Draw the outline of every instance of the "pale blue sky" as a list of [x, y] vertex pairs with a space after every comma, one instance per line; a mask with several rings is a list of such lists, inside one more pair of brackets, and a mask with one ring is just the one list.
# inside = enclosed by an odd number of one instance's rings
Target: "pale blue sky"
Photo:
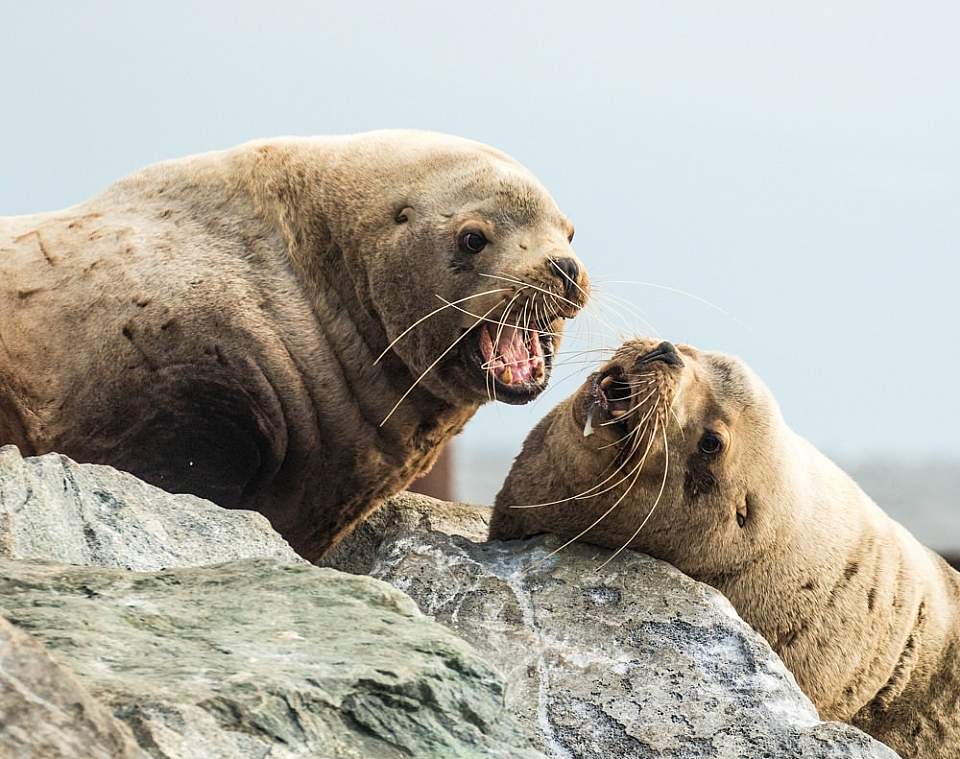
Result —
[[[507, 150], [537, 173], [577, 225], [576, 247], [597, 280], [644, 280], [689, 291], [724, 308], [733, 319], [692, 299], [638, 285], [600, 285], [597, 303], [616, 310], [603, 291], [631, 300], [666, 338], [741, 353], [773, 387], [791, 424], [826, 451], [842, 456], [958, 456], [960, 333], [956, 311], [960, 247], [960, 5], [948, 2], [670, 2], [374, 3], [223, 2], [193, 3], [5, 3], [0, 15], [0, 214], [53, 209], [77, 202], [148, 162], [280, 134], [334, 133], [402, 126], [436, 129], [476, 138]], [[461, 459], [494, 446], [512, 454], [537, 417], [574, 386], [567, 383], [529, 408], [500, 407], [483, 410], [460, 442]], [[595, 331], [595, 345], [618, 340], [598, 321], [582, 320], [581, 329]], [[623, 332], [651, 330], [627, 314]]]

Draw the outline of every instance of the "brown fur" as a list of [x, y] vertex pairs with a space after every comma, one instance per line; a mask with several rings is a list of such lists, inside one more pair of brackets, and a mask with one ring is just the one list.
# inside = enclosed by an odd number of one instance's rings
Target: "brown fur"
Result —
[[[673, 413], [666, 413], [670, 462], [663, 499], [630, 547], [668, 561], [691, 576], [711, 584], [728, 596], [740, 614], [771, 643], [825, 718], [852, 722], [908, 757], [960, 756], [960, 575], [884, 514], [848, 476], [785, 425], [772, 394], [748, 368], [732, 357], [680, 345], [681, 368], [656, 362], [656, 381]], [[584, 438], [586, 415], [595, 398], [595, 378], [554, 409], [531, 434], [498, 496], [491, 526], [491, 538], [520, 538], [548, 530], [570, 538], [586, 528], [624, 492], [625, 483], [600, 496], [529, 509], [509, 508], [558, 500], [583, 492], [605, 477], [617, 448], [598, 449], [623, 433], [616, 425], [599, 426], [606, 416], [597, 416], [596, 433]], [[658, 436], [639, 480], [621, 504], [583, 539], [619, 549], [650, 511], [664, 473], [664, 445]], [[657, 343], [638, 339], [625, 344], [601, 371], [637, 371], [637, 362]], [[717, 455], [702, 452], [699, 444], [706, 429], [718, 433], [726, 445]]]
[[[562, 294], [564, 284], [548, 263], [551, 256], [573, 257], [568, 241], [573, 229], [536, 178], [510, 158], [484, 145], [438, 134], [389, 130], [348, 137], [276, 139], [155, 165], [120, 181], [95, 198], [65, 211], [0, 219], [0, 444], [15, 443], [27, 454], [59, 451], [78, 460], [114, 465], [172, 491], [196, 493], [226, 506], [259, 509], [307, 557], [319, 556], [375, 505], [429, 468], [442, 443], [459, 431], [486, 397], [483, 380], [453, 350], [381, 428], [380, 422], [412, 383], [474, 319], [454, 309], [445, 310], [404, 337], [377, 365], [374, 361], [391, 339], [442, 302], [510, 284], [480, 276], [481, 272], [518, 277]], [[468, 256], [456, 244], [464, 224], [482, 225], [491, 242], [480, 254]], [[467, 309], [480, 315], [503, 294], [465, 302]]]

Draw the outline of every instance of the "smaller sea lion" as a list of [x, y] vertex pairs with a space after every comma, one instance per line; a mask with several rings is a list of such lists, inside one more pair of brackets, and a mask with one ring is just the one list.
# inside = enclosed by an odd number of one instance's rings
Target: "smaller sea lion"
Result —
[[574, 395], [559, 404], [529, 435], [497, 499], [490, 538], [511, 539], [547, 532], [618, 549], [631, 548], [658, 557], [726, 594], [743, 618], [771, 643], [825, 719], [849, 721], [908, 757], [960, 757], [960, 575], [887, 516], [846, 474], [786, 425], [773, 395], [745, 364], [732, 356], [645, 338], [626, 342]]

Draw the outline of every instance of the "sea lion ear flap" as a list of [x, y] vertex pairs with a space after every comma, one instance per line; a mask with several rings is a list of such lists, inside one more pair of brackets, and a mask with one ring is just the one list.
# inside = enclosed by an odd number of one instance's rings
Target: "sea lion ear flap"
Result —
[[735, 516], [736, 518], [737, 524], [740, 528], [744, 528], [751, 513], [754, 502], [750, 494], [749, 493], [745, 493], [743, 498], [737, 507]]
[[394, 215], [394, 222], [399, 225], [407, 223], [413, 220], [414, 214], [414, 209], [408, 205], [401, 205], [396, 208]]

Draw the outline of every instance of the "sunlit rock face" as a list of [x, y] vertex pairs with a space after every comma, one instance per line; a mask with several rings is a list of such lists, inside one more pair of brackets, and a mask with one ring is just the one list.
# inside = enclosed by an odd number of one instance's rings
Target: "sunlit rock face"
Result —
[[[560, 543], [550, 536], [529, 541], [477, 543], [469, 540], [489, 510], [446, 504], [431, 513], [420, 503], [403, 504], [417, 516], [394, 514], [378, 518], [379, 545], [373, 545], [370, 533], [363, 536], [369, 571], [410, 595], [423, 610], [474, 645], [507, 679], [507, 705], [550, 756], [567, 758], [716, 757], [896, 757], [896, 753], [847, 724], [820, 722], [815, 709], [767, 643], [738, 617], [730, 603], [716, 590], [690, 579], [666, 563], [627, 551], [597, 573], [597, 568], [611, 552], [585, 545], [571, 545], [556, 556], [548, 556]], [[349, 543], [340, 550], [348, 556]]]

